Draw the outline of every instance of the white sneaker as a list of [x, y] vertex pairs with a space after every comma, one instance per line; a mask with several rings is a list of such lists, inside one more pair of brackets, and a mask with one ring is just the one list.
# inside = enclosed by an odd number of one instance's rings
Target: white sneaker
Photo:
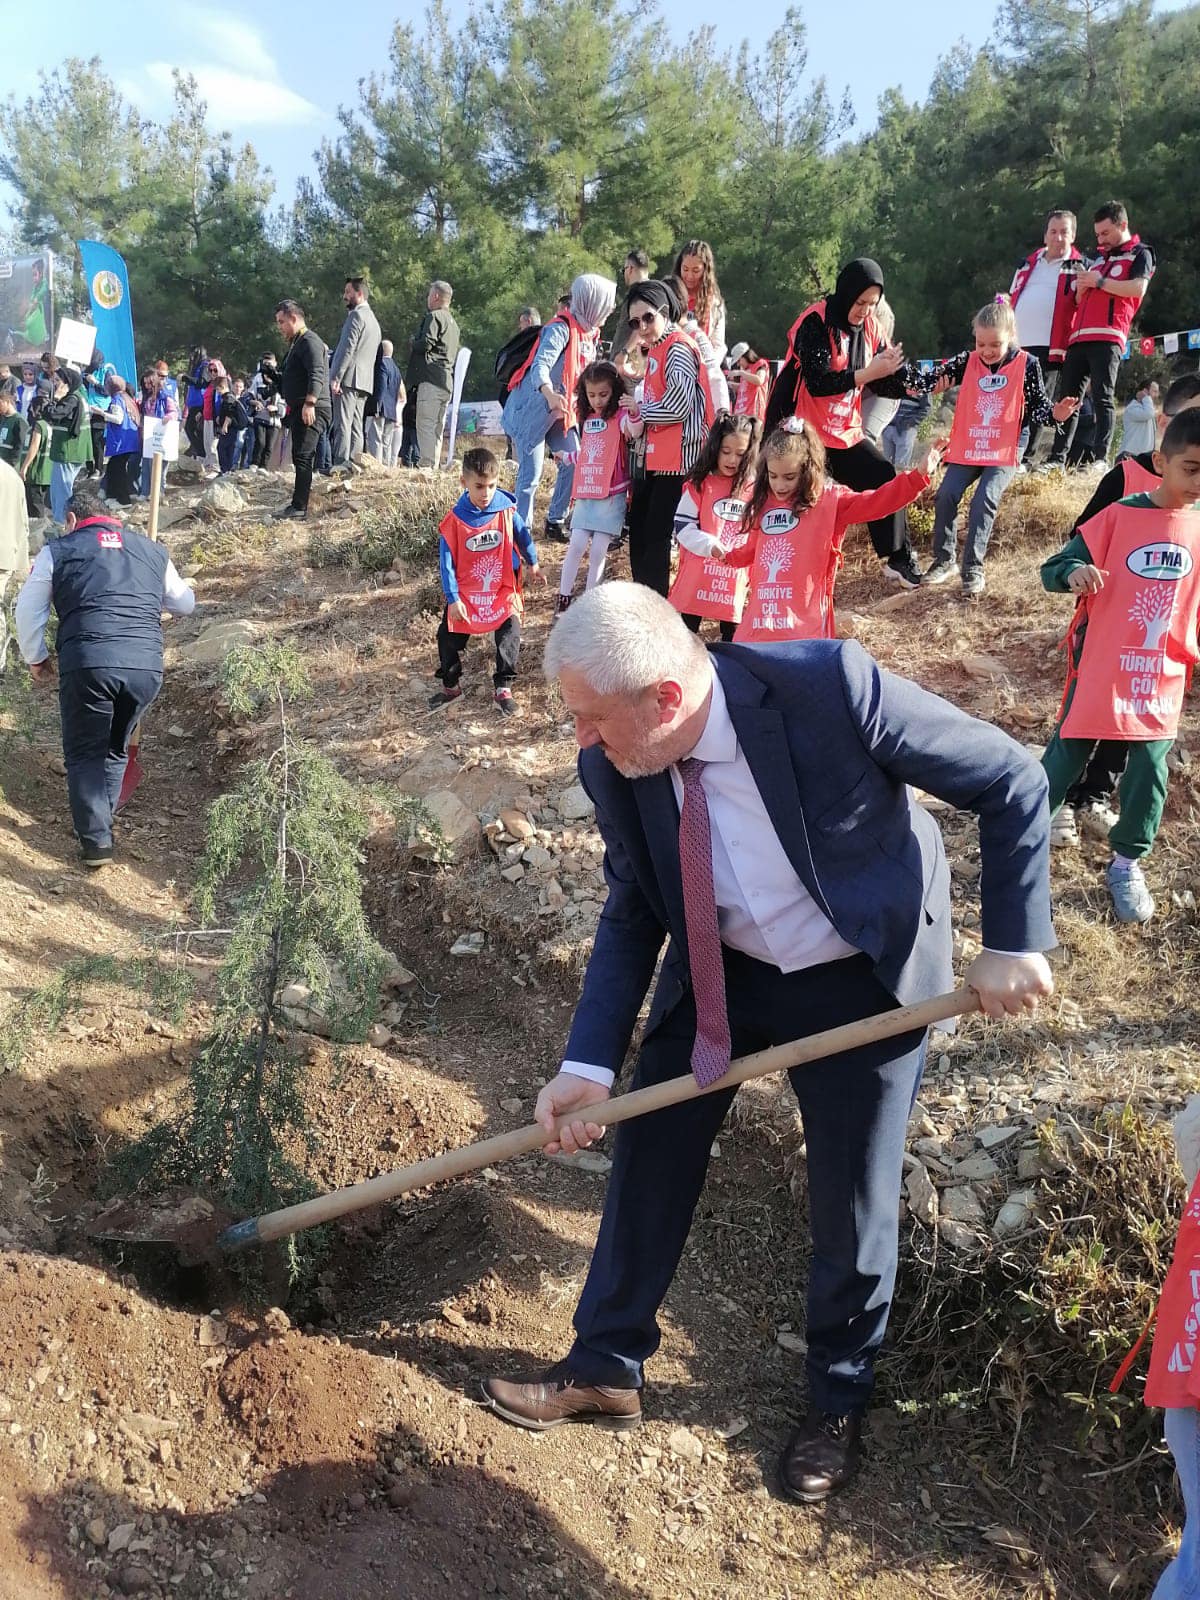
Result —
[[1050, 844], [1052, 848], [1076, 846], [1080, 843], [1075, 811], [1070, 807], [1063, 804], [1051, 819], [1050, 830]]

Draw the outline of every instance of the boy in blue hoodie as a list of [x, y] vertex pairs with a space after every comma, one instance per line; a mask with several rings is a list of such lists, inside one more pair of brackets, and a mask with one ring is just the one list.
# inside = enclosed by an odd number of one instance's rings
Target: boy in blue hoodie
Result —
[[439, 567], [446, 608], [437, 635], [441, 689], [428, 701], [432, 710], [442, 707], [461, 697], [462, 655], [472, 634], [494, 634], [496, 653], [494, 702], [505, 717], [516, 715], [517, 708], [511, 688], [517, 669], [522, 608], [520, 569], [522, 559], [529, 567], [531, 575], [545, 585], [530, 531], [516, 511], [513, 496], [498, 488], [499, 466], [496, 456], [486, 448], [475, 448], [464, 454], [461, 482], [464, 492], [440, 524]]

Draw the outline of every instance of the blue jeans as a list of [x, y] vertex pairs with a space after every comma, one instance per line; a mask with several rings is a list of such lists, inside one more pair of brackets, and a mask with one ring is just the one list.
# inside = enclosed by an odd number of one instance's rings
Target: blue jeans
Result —
[[1152, 1600], [1200, 1600], [1200, 1411], [1191, 1407], [1170, 1407], [1164, 1411], [1164, 1435], [1175, 1462], [1184, 1501], [1185, 1520], [1179, 1553], [1162, 1573], [1153, 1592]]
[[[149, 498], [151, 489], [152, 457], [143, 457], [141, 470], [139, 492], [143, 498]], [[164, 457], [160, 477], [160, 492], [166, 492], [169, 464]]]
[[[531, 527], [534, 500], [544, 467], [547, 445], [552, 452], [558, 450], [573, 450], [577, 448], [577, 436], [574, 432], [566, 433], [556, 421], [543, 439], [519, 457], [515, 487], [516, 513]], [[562, 480], [561, 476], [556, 486], [556, 496]], [[570, 489], [568, 485], [567, 497], [569, 503]], [[565, 503], [562, 509], [565, 518]], [[567, 485], [573, 481], [573, 475]]]
[[934, 561], [955, 561], [957, 549], [957, 517], [959, 505], [966, 491], [978, 480], [968, 515], [968, 530], [961, 563], [963, 575], [982, 567], [1000, 500], [1015, 474], [1015, 467], [983, 467], [948, 463], [936, 495], [933, 537]]
[[55, 523], [60, 526], [65, 525], [66, 509], [67, 502], [70, 498], [75, 480], [81, 469], [81, 464], [54, 461], [51, 465], [50, 496], [51, 515]]
[[[897, 1267], [898, 1207], [907, 1122], [924, 1066], [925, 1034], [914, 1031], [795, 1069], [789, 1076], [803, 1119], [807, 1149], [812, 1257], [809, 1271], [807, 1317], [809, 1399], [814, 1407], [836, 1414], [859, 1413], [867, 1406], [874, 1380], [874, 1358], [884, 1337]], [[585, 1383], [640, 1388], [643, 1362], [659, 1347], [658, 1311], [677, 1269], [706, 1176], [710, 1152], [736, 1091], [715, 1092], [618, 1126], [602, 1219], [589, 1272], [574, 1320], [577, 1337], [567, 1362]], [[734, 1057], [891, 1009], [897, 1004], [874, 976], [869, 958], [861, 955], [788, 974], [726, 947], [726, 993]], [[635, 1088], [689, 1073], [696, 1023], [691, 989], [646, 1036], [634, 1075]]]
[[557, 476], [547, 513], [547, 521], [561, 526], [565, 521], [569, 508], [573, 490], [574, 465], [559, 462], [557, 466]]
[[116, 668], [83, 668], [60, 672], [59, 695], [63, 748], [71, 812], [76, 834], [81, 843], [103, 848], [111, 846], [113, 816], [127, 764], [129, 735], [161, 689], [162, 671]]

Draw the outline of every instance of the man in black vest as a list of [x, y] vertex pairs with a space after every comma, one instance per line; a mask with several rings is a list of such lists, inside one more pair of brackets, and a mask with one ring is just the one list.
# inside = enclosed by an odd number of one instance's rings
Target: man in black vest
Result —
[[160, 691], [163, 665], [161, 614], [189, 615], [195, 606], [194, 592], [179, 576], [164, 546], [126, 527], [108, 513], [95, 482], [79, 480], [67, 505], [65, 534], [42, 547], [16, 602], [16, 625], [22, 655], [38, 684], [52, 683], [56, 671], [44, 637], [52, 605], [58, 617], [57, 650], [63, 747], [72, 817], [85, 865], [98, 869], [113, 859], [112, 820], [127, 764], [129, 735]]

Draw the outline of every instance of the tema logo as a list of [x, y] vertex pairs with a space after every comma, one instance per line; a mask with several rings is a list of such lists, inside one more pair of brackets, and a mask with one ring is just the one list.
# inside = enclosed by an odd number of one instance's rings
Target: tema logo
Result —
[[123, 301], [123, 288], [120, 278], [112, 272], [106, 269], [96, 273], [92, 279], [91, 288], [92, 295], [99, 306], [108, 311], [116, 309]]
[[798, 525], [799, 519], [795, 512], [788, 508], [781, 508], [770, 511], [761, 518], [761, 529], [764, 534], [781, 533], [786, 533], [791, 531]]
[[465, 543], [465, 548], [472, 553], [490, 550], [499, 546], [502, 540], [502, 535], [500, 531], [495, 529], [487, 529], [468, 537]]
[[1002, 390], [1007, 387], [1009, 381], [1007, 375], [1000, 373], [982, 375], [978, 382], [979, 389], [984, 392], [992, 392]]
[[1191, 573], [1194, 564], [1192, 555], [1186, 547], [1165, 541], [1146, 544], [1131, 552], [1126, 559], [1127, 568], [1138, 578], [1175, 582]]
[[715, 516], [727, 521], [740, 520], [744, 514], [747, 502], [734, 498], [722, 498], [714, 503], [713, 510]]
[[584, 424], [584, 432], [603, 432], [607, 424], [605, 419], [596, 416], [592, 416], [587, 419]]

